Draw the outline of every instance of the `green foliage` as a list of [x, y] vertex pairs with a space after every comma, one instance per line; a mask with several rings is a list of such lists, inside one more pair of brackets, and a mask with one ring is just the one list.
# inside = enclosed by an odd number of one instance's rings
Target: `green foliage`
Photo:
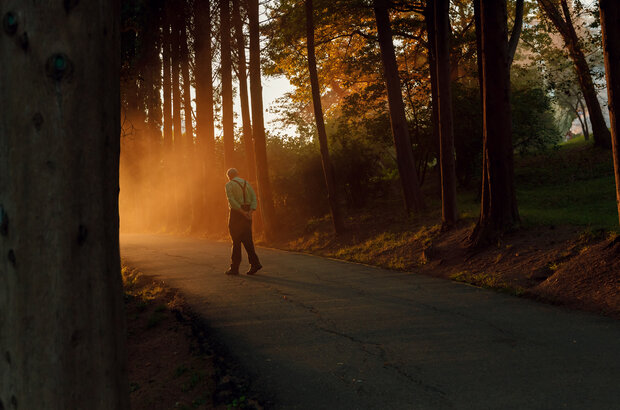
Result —
[[526, 224], [560, 225], [569, 224], [580, 226], [589, 226], [594, 229], [617, 229], [617, 215], [614, 191], [614, 182], [612, 158], [609, 151], [596, 148], [581, 139], [562, 145], [556, 150], [517, 160], [515, 172], [518, 202], [521, 216]]
[[561, 136], [555, 124], [550, 99], [543, 89], [535, 87], [514, 88], [511, 96], [512, 110], [513, 136], [513, 145], [516, 151], [522, 155], [532, 151], [537, 152], [541, 152], [552, 146], [556, 145], [560, 141]]

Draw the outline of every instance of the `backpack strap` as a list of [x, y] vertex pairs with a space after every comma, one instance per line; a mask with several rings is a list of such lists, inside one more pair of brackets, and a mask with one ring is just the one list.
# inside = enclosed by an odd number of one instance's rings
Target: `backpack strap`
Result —
[[243, 185], [238, 181], [233, 179], [233, 181], [237, 183], [242, 189], [243, 195], [243, 205], [247, 205], [246, 200], [246, 191], [247, 181], [244, 180], [244, 184]]

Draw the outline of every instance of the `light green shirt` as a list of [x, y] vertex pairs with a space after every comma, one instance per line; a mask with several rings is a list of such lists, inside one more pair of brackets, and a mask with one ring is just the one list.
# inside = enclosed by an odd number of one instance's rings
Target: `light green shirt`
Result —
[[[244, 202], [243, 201], [244, 196], [242, 187], [246, 183], [245, 196], [245, 204], [249, 204], [252, 210], [256, 210], [257, 206], [257, 200], [256, 195], [250, 183], [239, 177], [235, 177], [225, 185], [226, 194], [230, 210], [239, 210]], [[238, 183], [233, 181], [238, 181]]]

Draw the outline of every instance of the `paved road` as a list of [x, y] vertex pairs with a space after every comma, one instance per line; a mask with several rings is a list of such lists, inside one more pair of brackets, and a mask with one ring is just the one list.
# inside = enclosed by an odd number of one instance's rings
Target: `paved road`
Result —
[[205, 317], [219, 338], [250, 374], [256, 388], [272, 400], [268, 408], [284, 409], [620, 409], [620, 322], [593, 315], [575, 312], [439, 279], [269, 249], [258, 249], [265, 269], [256, 276], [229, 277], [223, 274], [228, 261], [229, 245], [224, 243], [168, 236], [122, 235], [121, 241], [122, 256], [127, 263], [180, 289], [199, 314]]

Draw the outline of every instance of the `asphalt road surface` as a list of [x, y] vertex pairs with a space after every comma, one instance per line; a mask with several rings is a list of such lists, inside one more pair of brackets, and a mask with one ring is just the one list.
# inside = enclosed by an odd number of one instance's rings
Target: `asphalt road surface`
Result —
[[620, 321], [564, 309], [461, 284], [411, 273], [399, 272], [312, 256], [262, 248], [257, 249], [264, 268], [257, 276], [227, 276], [223, 274], [229, 262], [229, 244], [174, 236], [121, 235], [121, 254], [126, 263], [179, 289], [196, 311], [209, 323], [217, 337], [250, 375], [254, 389], [261, 391], [268, 400], [267, 408], [279, 409], [620, 409]]

